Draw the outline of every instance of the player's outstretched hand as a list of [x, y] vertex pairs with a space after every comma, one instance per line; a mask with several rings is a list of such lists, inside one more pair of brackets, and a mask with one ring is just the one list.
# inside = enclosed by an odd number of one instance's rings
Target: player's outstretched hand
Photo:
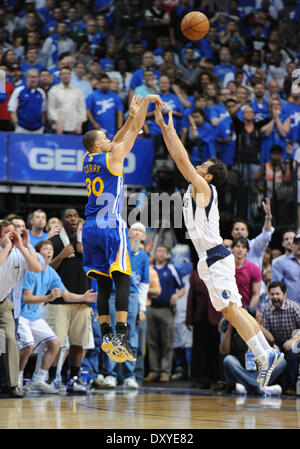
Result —
[[[165, 126], [165, 123], [162, 114], [162, 112], [158, 104], [156, 104], [156, 107], [154, 113], [155, 120], [158, 126], [162, 127]], [[168, 124], [166, 125], [169, 130], [170, 129], [174, 129], [173, 118], [173, 112], [174, 111], [170, 110], [168, 112]]]
[[143, 98], [141, 96], [137, 95], [138, 96], [133, 96], [129, 107], [129, 113], [135, 115], [137, 112], [143, 100]]
[[146, 99], [150, 102], [155, 102], [157, 106], [158, 104], [164, 109], [165, 107], [165, 103], [164, 103], [159, 95], [152, 94], [148, 94], [145, 98]]

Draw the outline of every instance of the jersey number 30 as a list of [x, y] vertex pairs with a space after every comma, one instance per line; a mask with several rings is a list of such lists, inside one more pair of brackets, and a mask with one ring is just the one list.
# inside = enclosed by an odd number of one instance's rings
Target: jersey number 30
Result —
[[91, 180], [90, 178], [86, 178], [85, 182], [86, 182], [87, 187], [88, 191], [88, 196], [90, 196], [92, 192], [96, 197], [97, 197], [101, 195], [103, 191], [104, 187], [104, 185], [103, 180], [99, 177], [94, 178], [96, 179]]

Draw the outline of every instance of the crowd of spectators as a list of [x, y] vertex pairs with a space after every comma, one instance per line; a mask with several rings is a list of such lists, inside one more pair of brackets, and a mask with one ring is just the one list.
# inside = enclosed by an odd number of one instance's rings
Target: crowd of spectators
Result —
[[[300, 179], [295, 196], [300, 159], [300, 89], [297, 69], [300, 59], [300, 0], [182, 1], [100, 0], [70, 1], [41, 0], [21, 2], [6, 0], [0, 9], [0, 69], [6, 72], [6, 81], [0, 95], [0, 130], [18, 133], [47, 133], [80, 135], [90, 128], [103, 129], [110, 139], [125, 121], [132, 96], [158, 92], [165, 104], [164, 118], [172, 108], [175, 126], [195, 165], [217, 154], [237, 178], [238, 193], [243, 199], [243, 217], [233, 222], [231, 238], [224, 240], [224, 245], [232, 248], [236, 263], [236, 276], [244, 307], [257, 318], [270, 343], [275, 344], [285, 353], [285, 362], [271, 378], [276, 387], [268, 394], [295, 393], [299, 359], [295, 346], [300, 325], [299, 272]], [[76, 392], [85, 393], [87, 382], [94, 388], [115, 388], [118, 382], [136, 390], [141, 382], [167, 382], [185, 376], [193, 386], [208, 388], [221, 381], [232, 391], [261, 394], [246, 373], [256, 371], [247, 358], [250, 354], [234, 338], [233, 331], [211, 307], [207, 291], [195, 270], [182, 271], [182, 264], [170, 263], [173, 248], [162, 242], [152, 250], [150, 270], [142, 283], [149, 288], [147, 306], [136, 306], [131, 312], [133, 347], [138, 355], [136, 366], [112, 364], [101, 351], [101, 336], [93, 297], [88, 291], [91, 286], [82, 269], [81, 218], [76, 210], [66, 209], [60, 218], [52, 217], [47, 221], [45, 211], [36, 210], [25, 220], [14, 213], [1, 222], [0, 280], [4, 280], [9, 266], [18, 260], [17, 268], [0, 296], [0, 314], [8, 343], [1, 370], [2, 391], [17, 397], [24, 396], [23, 379], [30, 376], [39, 392], [52, 393], [65, 388], [66, 370]], [[210, 32], [200, 41], [186, 41], [180, 30], [180, 22], [185, 13], [195, 9], [203, 11], [210, 19]], [[274, 227], [280, 220], [279, 200], [298, 213], [292, 225], [283, 235], [282, 248], [270, 248], [273, 231], [271, 207], [266, 195], [271, 199]], [[159, 129], [155, 123], [153, 110], [149, 107], [142, 138], [154, 139], [155, 161], [170, 163]], [[34, 374], [25, 371], [41, 329], [49, 342], [37, 358]], [[250, 241], [247, 219], [255, 217], [254, 205], [258, 203], [264, 222], [262, 231]], [[49, 272], [48, 264], [58, 276], [51, 274], [50, 293], [38, 288], [39, 278]], [[180, 302], [185, 316], [179, 335], [188, 332], [184, 343], [175, 342], [175, 334], [178, 330]], [[135, 239], [131, 254], [148, 249], [146, 234], [137, 248]], [[28, 327], [18, 335], [20, 315]], [[175, 186], [184, 189], [185, 185], [175, 172]], [[34, 320], [43, 320], [44, 328], [32, 329]], [[139, 285], [131, 291], [131, 300], [136, 301]], [[36, 306], [34, 319], [25, 312]], [[16, 339], [20, 350], [20, 365], [17, 352]], [[239, 349], [231, 349], [231, 340]], [[11, 315], [13, 303], [15, 326]]]

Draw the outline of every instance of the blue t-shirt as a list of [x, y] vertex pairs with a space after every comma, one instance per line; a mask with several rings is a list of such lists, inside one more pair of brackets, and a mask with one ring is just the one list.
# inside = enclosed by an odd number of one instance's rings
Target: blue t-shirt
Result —
[[173, 264], [167, 264], [162, 267], [158, 267], [153, 264], [153, 268], [157, 271], [162, 291], [159, 296], [153, 296], [151, 305], [154, 307], [157, 306], [169, 307], [170, 297], [175, 293], [177, 289], [183, 288], [184, 286], [181, 276], [175, 268]]
[[[66, 287], [65, 287], [56, 271], [51, 267], [47, 266], [46, 270], [39, 273], [37, 273], [26, 271], [23, 287], [23, 295], [25, 290], [33, 290], [32, 294], [35, 296], [44, 296], [54, 288], [61, 288], [62, 291], [66, 291]], [[42, 318], [42, 306], [40, 303], [36, 304], [25, 304], [23, 300], [23, 296], [22, 294], [21, 309], [21, 316], [31, 321], [34, 321]]]
[[255, 115], [255, 122], [260, 121], [268, 117], [269, 116], [268, 105], [267, 101], [265, 100], [264, 99], [262, 105], [258, 104], [256, 99], [252, 101], [250, 106], [252, 107]]
[[[28, 130], [33, 131], [38, 129], [43, 126], [42, 117], [43, 108], [46, 98], [45, 93], [42, 89], [38, 87], [34, 89], [30, 89], [26, 86], [21, 86], [16, 89], [13, 93], [11, 99], [16, 97], [18, 106], [17, 107], [18, 124], [22, 127]], [[11, 111], [10, 107], [7, 109]]]
[[42, 242], [43, 240], [47, 240], [48, 236], [47, 232], [43, 232], [43, 235], [40, 237], [36, 237], [33, 235], [32, 234], [30, 230], [29, 233], [30, 245], [34, 246], [35, 245], [39, 242]]
[[[132, 76], [130, 84], [130, 88], [134, 89], [138, 86], [143, 84], [144, 82], [144, 68], [140, 68], [133, 72], [133, 76]], [[154, 69], [152, 69], [155, 79], [155, 83], [157, 83], [159, 78], [160, 78], [161, 74], [158, 70]]]
[[230, 117], [226, 117], [219, 122], [215, 128], [215, 136], [216, 140], [219, 139], [225, 139], [231, 136], [231, 141], [226, 143], [217, 143], [220, 150], [220, 157], [223, 163], [227, 165], [233, 165], [234, 161], [234, 157], [236, 148], [236, 135], [232, 126], [232, 120]]
[[225, 106], [221, 103], [220, 104], [216, 104], [210, 107], [209, 108], [209, 119], [211, 122], [212, 118], [217, 118], [224, 119], [225, 117], [229, 117], [229, 114]]
[[293, 141], [298, 140], [298, 129], [300, 122], [300, 105], [295, 105], [294, 103], [288, 102], [283, 108], [282, 113], [286, 116], [290, 116], [291, 120], [290, 130], [287, 136], [286, 135], [286, 140], [290, 140]]
[[[160, 96], [165, 105], [168, 110], [172, 109], [174, 111], [179, 112], [183, 115], [184, 109], [177, 95], [172, 93], [168, 93], [167, 95], [160, 93]], [[154, 118], [148, 121], [149, 129], [149, 134], [157, 135], [161, 134], [160, 127], [156, 123]], [[178, 133], [180, 130], [181, 118], [179, 119], [173, 116], [174, 127]], [[148, 110], [149, 113], [155, 110], [155, 103], [150, 103]], [[168, 113], [163, 113], [164, 122], [168, 123]]]
[[124, 106], [121, 99], [115, 92], [111, 91], [105, 93], [98, 89], [97, 89], [88, 96], [86, 100], [86, 106], [88, 110], [90, 110], [92, 115], [95, 120], [105, 132], [107, 137], [112, 140], [116, 131], [116, 111], [124, 111]]
[[131, 278], [130, 291], [131, 293], [138, 292], [138, 287], [140, 283], [149, 284], [149, 258], [147, 254], [144, 250], [140, 249], [138, 251], [134, 252], [131, 251], [131, 273], [130, 280]]
[[228, 64], [228, 65], [217, 64], [213, 69], [213, 73], [217, 75], [222, 81], [223, 83], [225, 76], [229, 73], [236, 73], [236, 68], [232, 65]]
[[38, 63], [32, 65], [25, 62], [21, 64], [21, 66], [22, 74], [25, 75], [28, 70], [31, 69], [36, 69], [40, 72], [42, 70], [46, 67]]
[[41, 241], [47, 240], [48, 236], [49, 235], [45, 232], [42, 233], [44, 234], [40, 237], [37, 237], [33, 236], [31, 230], [29, 230], [30, 245], [31, 244], [34, 248], [35, 244], [36, 244]]

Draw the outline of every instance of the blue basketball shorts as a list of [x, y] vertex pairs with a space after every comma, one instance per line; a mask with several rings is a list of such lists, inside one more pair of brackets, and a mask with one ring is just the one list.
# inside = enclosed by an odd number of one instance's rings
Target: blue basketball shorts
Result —
[[118, 271], [129, 275], [131, 274], [130, 253], [129, 241], [127, 225], [124, 221], [117, 221], [116, 226], [112, 227], [99, 226], [95, 217], [88, 217], [83, 226], [82, 234], [83, 254], [83, 267], [87, 276], [91, 278], [97, 278], [93, 275], [99, 274], [111, 277], [112, 271]]

